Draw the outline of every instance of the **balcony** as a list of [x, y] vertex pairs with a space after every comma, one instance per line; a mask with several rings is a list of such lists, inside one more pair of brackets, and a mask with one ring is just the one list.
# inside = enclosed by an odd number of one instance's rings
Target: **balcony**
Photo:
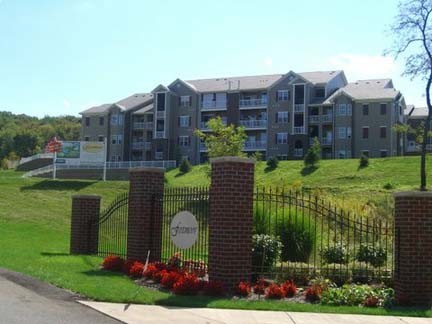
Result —
[[133, 128], [137, 130], [151, 130], [153, 127], [153, 122], [134, 122], [133, 124]]
[[321, 118], [322, 122], [330, 122], [330, 124], [333, 120], [333, 115], [331, 114], [325, 114], [324, 116], [323, 114]]
[[267, 99], [240, 99], [239, 101], [239, 105], [240, 109], [259, 109], [266, 108], [267, 106]]
[[304, 113], [305, 111], [305, 105], [303, 104], [295, 104], [294, 107], [294, 112], [299, 113]]
[[303, 148], [295, 148], [294, 151], [294, 157], [303, 157], [303, 152], [304, 152]]
[[244, 144], [244, 150], [247, 151], [264, 150], [266, 150], [267, 141], [246, 141]]
[[[207, 121], [202, 121], [200, 124], [200, 129], [203, 131], [209, 131], [210, 129], [207, 124], [209, 122]], [[222, 123], [225, 127], [227, 124], [227, 119], [225, 118], [222, 119]]]
[[293, 134], [305, 134], [305, 127], [303, 126], [299, 127], [294, 127], [293, 132]]
[[164, 138], [165, 136], [165, 132], [163, 131], [158, 131], [157, 130], [156, 135], [155, 137], [159, 139], [160, 138]]
[[266, 129], [267, 127], [267, 120], [253, 120], [247, 119], [249, 120], [240, 120], [240, 125], [245, 127], [247, 129]]
[[201, 103], [201, 110], [226, 110], [227, 108], [227, 106], [226, 101], [206, 101]]
[[319, 123], [320, 121], [320, 116], [318, 115], [312, 115], [310, 116], [309, 117], [309, 123]]
[[135, 141], [137, 142], [132, 142], [132, 149], [135, 150], [151, 150], [151, 142]]

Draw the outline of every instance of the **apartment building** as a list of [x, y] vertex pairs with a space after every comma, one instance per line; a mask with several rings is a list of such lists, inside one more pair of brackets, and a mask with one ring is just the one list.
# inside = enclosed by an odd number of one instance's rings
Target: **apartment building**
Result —
[[[416, 107], [412, 105], [407, 105], [405, 116], [405, 121], [410, 127], [413, 130], [420, 129], [418, 128], [423, 127], [425, 122], [428, 115], [428, 111], [427, 107]], [[418, 154], [421, 150], [421, 146], [418, 142], [417, 136], [414, 132], [410, 132], [406, 134], [405, 143], [406, 141], [405, 150], [405, 154]], [[430, 153], [432, 150], [432, 137], [427, 138], [427, 144], [426, 148]], [[430, 126], [430, 129], [432, 129], [432, 122]]]
[[[261, 152], [264, 157], [276, 156], [280, 159], [302, 159], [314, 137], [318, 138], [322, 146], [323, 158], [342, 158], [359, 157], [362, 153], [372, 157], [395, 156], [403, 153], [403, 142], [393, 130], [392, 125], [404, 121], [405, 102], [400, 92], [394, 89], [391, 79], [367, 80], [348, 83], [343, 71], [328, 71], [297, 73], [292, 71], [282, 74], [191, 80], [177, 79], [167, 86], [159, 85], [149, 94], [137, 94], [115, 103], [91, 108], [81, 113], [83, 117], [83, 140], [93, 140], [105, 137], [110, 138], [109, 160], [162, 160], [175, 159], [180, 156], [196, 164], [206, 160], [206, 147], [193, 133], [198, 128], [205, 132], [209, 130], [206, 124], [210, 118], [220, 117], [224, 123], [244, 126], [247, 134], [244, 151], [249, 153]], [[108, 118], [111, 122], [103, 125], [98, 124], [101, 117]]]

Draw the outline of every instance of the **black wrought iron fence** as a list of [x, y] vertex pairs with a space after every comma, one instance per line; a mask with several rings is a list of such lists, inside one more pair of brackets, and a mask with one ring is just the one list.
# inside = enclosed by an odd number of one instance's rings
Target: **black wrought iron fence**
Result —
[[[255, 275], [275, 277], [292, 277], [306, 280], [311, 277], [321, 275], [340, 282], [353, 281], [383, 280], [391, 278], [393, 273], [393, 224], [388, 222], [354, 214], [345, 211], [320, 198], [305, 193], [275, 189], [257, 188], [254, 194], [254, 238], [253, 269]], [[277, 253], [279, 247], [281, 254]]]

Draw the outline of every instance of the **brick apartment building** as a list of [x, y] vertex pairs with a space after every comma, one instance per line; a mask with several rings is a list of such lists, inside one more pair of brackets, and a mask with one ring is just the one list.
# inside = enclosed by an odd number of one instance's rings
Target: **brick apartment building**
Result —
[[150, 93], [136, 94], [112, 104], [105, 104], [82, 111], [82, 139], [88, 141], [102, 141], [108, 139], [108, 160], [115, 161], [169, 160], [181, 156], [196, 164], [206, 160], [206, 148], [194, 134], [196, 128], [208, 131], [206, 123], [209, 119], [220, 116], [224, 123], [244, 126], [248, 137], [243, 150], [249, 153], [260, 151], [264, 157], [276, 156], [280, 159], [302, 159], [313, 138], [317, 136], [321, 144], [323, 158], [356, 158], [363, 154], [375, 157], [403, 155], [405, 140], [393, 130], [393, 124], [405, 122], [406, 105], [402, 94], [395, 89], [391, 79], [361, 80], [349, 84], [343, 71], [329, 71], [297, 73], [291, 72], [281, 74], [190, 80], [177, 79], [167, 86], [159, 85]]

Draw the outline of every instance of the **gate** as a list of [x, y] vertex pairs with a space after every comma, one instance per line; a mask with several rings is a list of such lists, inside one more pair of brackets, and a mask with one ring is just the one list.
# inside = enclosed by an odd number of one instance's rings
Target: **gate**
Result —
[[[156, 205], [163, 207], [162, 228], [161, 257], [162, 261], [167, 261], [170, 257], [176, 253], [180, 253], [182, 260], [196, 264], [207, 265], [208, 261], [208, 250], [209, 242], [208, 238], [209, 210], [209, 189], [205, 187], [185, 187], [183, 188], [166, 188], [162, 197], [155, 198], [162, 200], [162, 203]], [[182, 211], [189, 211], [195, 216], [198, 224], [198, 238], [194, 245], [190, 248], [181, 250], [173, 244], [170, 234], [171, 228], [171, 222], [175, 215]]]
[[98, 226], [99, 229], [98, 234], [98, 256], [117, 255], [126, 258], [127, 254], [128, 216], [128, 204], [129, 196], [127, 192], [117, 196], [111, 204], [106, 209], [101, 212], [98, 222], [92, 226]]

